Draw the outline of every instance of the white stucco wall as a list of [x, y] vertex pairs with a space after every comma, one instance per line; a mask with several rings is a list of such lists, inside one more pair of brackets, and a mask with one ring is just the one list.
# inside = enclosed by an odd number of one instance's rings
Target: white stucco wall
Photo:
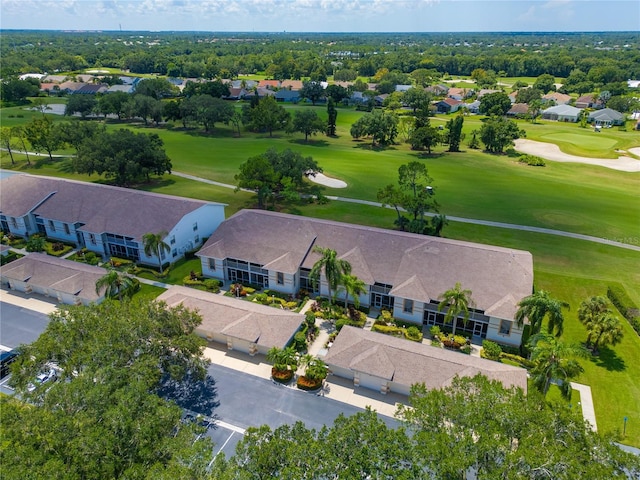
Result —
[[488, 326], [486, 339], [499, 343], [517, 347], [520, 345], [522, 338], [523, 328], [519, 327], [515, 321], [511, 320], [504, 320], [512, 322], [510, 334], [507, 335], [500, 333], [500, 326], [503, 319], [494, 317], [490, 317], [490, 321]]

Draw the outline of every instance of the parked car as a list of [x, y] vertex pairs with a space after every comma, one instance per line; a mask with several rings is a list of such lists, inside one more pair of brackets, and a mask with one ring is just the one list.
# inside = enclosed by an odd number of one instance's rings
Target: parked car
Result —
[[6, 376], [10, 373], [10, 365], [17, 359], [18, 353], [15, 349], [10, 351], [2, 351], [0, 354], [0, 380]]
[[30, 383], [27, 388], [29, 392], [33, 391], [40, 385], [57, 380], [57, 374], [54, 369], [50, 369], [50, 370], [42, 372], [37, 375], [34, 383]]

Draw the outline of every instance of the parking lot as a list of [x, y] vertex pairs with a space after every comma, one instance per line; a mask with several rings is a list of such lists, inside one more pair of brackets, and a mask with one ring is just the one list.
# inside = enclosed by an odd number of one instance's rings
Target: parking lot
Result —
[[[272, 428], [301, 421], [309, 428], [319, 429], [325, 424], [330, 425], [341, 413], [349, 416], [363, 410], [357, 407], [321, 396], [273, 383], [273, 381], [214, 364], [208, 367], [209, 381], [204, 385], [194, 386], [198, 391], [182, 404], [188, 411], [215, 419], [215, 426], [207, 430], [206, 434], [214, 441], [216, 455], [221, 452], [228, 456], [234, 453], [236, 444], [240, 441], [246, 429], [252, 426], [268, 425]], [[0, 301], [0, 343], [5, 351], [24, 343], [29, 343], [35, 340], [46, 327], [48, 318], [46, 314], [6, 302]], [[0, 381], [0, 392], [8, 394], [14, 393], [7, 385], [8, 376]], [[397, 426], [397, 421], [389, 417], [381, 417], [390, 426]], [[7, 294], [3, 291], [3, 300], [7, 299]]]

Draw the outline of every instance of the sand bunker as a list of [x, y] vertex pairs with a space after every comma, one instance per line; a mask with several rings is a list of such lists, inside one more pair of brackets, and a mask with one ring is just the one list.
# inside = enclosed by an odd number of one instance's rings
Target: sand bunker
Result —
[[[600, 166], [616, 170], [628, 172], [640, 172], [640, 161], [631, 157], [625, 156], [621, 156], [617, 159], [610, 159], [592, 158], [576, 156], [563, 153], [557, 145], [549, 143], [541, 142], [525, 139], [517, 139], [515, 142], [515, 149], [522, 153], [534, 155], [542, 158], [546, 160], [561, 162], [580, 163]], [[628, 149], [631, 154], [640, 155], [640, 147]]]
[[347, 188], [347, 183], [341, 180], [336, 179], [328, 177], [321, 173], [317, 173], [315, 176], [309, 175], [306, 177], [311, 181], [318, 184], [332, 188]]

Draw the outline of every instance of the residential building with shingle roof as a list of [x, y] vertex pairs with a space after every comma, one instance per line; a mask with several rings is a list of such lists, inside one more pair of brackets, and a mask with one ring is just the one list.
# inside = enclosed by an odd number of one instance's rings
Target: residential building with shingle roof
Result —
[[81, 304], [100, 303], [104, 298], [104, 293], [97, 294], [96, 289], [96, 282], [108, 273], [106, 269], [39, 253], [31, 253], [0, 267], [0, 277], [2, 285], [7, 285], [10, 289], [28, 293], [36, 293], [56, 299], [58, 303], [69, 304]]
[[428, 389], [441, 389], [450, 385], [455, 377], [472, 377], [481, 374], [492, 380], [500, 381], [506, 388], [517, 387], [527, 391], [527, 373], [525, 369], [408, 340], [349, 326], [344, 326], [323, 358], [334, 375], [353, 380], [354, 386], [369, 388], [385, 393], [394, 392], [409, 396], [411, 385], [423, 382]]
[[594, 111], [589, 114], [588, 118], [588, 122], [597, 125], [603, 126], [624, 125], [625, 121], [625, 116], [621, 113], [615, 110], [608, 108], [603, 109]]
[[264, 305], [180, 286], [173, 286], [160, 295], [156, 300], [166, 302], [169, 307], [180, 305], [196, 311], [202, 316], [203, 322], [196, 329], [196, 333], [210, 341], [226, 344], [229, 349], [241, 351], [253, 355], [257, 353], [266, 354], [271, 347], [285, 348], [299, 329], [305, 317], [301, 314]]
[[[222, 223], [197, 254], [201, 258], [203, 274], [223, 281], [257, 285], [291, 294], [303, 290], [324, 295], [329, 294], [324, 277], [317, 288], [308, 276], [320, 256], [312, 250], [316, 246], [335, 250], [340, 258], [351, 263], [353, 274], [365, 282], [367, 291], [359, 297], [361, 305], [392, 310], [394, 316], [421, 325], [443, 325], [444, 314], [437, 311], [440, 295], [460, 282], [463, 288], [471, 290], [474, 303], [469, 323], [458, 322], [458, 327], [480, 340], [486, 338], [510, 345], [520, 345], [522, 331], [513, 320], [519, 300], [532, 293], [533, 281], [532, 257], [529, 252], [409, 233], [264, 211], [246, 209], [237, 213]], [[337, 296], [344, 298], [342, 290]]]
[[131, 259], [145, 264], [158, 265], [157, 255], [149, 257], [144, 254], [142, 239], [143, 234], [167, 232], [164, 240], [170, 247], [170, 252], [163, 255], [163, 262], [171, 262], [183, 257], [185, 252], [195, 249], [210, 235], [224, 219], [224, 205], [112, 186], [20, 174], [10, 176], [0, 180], [0, 220], [2, 231], [25, 237], [37, 233], [58, 241], [69, 242], [88, 249], [105, 258], [113, 256]]
[[542, 102], [553, 102], [557, 105], [564, 105], [569, 104], [572, 98], [570, 95], [559, 93], [561, 92], [551, 92], [541, 97]]
[[578, 108], [568, 105], [557, 105], [546, 109], [542, 111], [541, 115], [543, 119], [550, 120], [562, 121], [567, 122], [577, 122], [580, 116], [582, 109]]

